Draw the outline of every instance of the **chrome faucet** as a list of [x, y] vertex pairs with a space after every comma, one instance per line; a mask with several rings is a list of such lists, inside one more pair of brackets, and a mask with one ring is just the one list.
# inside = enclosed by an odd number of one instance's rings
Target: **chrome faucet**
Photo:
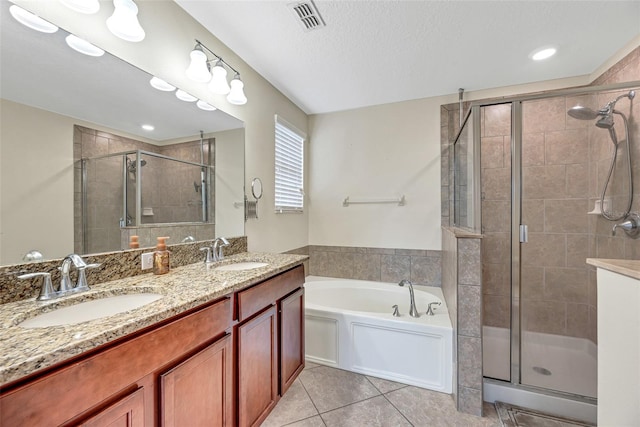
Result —
[[220, 261], [224, 259], [223, 248], [224, 247], [229, 245], [229, 243], [227, 239], [223, 237], [219, 237], [214, 240], [214, 241], [212, 245], [213, 259], [215, 261]]
[[614, 225], [612, 231], [612, 235], [616, 235], [616, 230], [619, 228], [623, 229], [626, 234], [631, 237], [636, 237], [640, 232], [640, 216], [632, 212], [627, 218], [627, 220], [621, 223]]
[[406, 285], [408, 285], [410, 293], [410, 309], [409, 313], [411, 317], [417, 318], [421, 316], [420, 315], [417, 309], [416, 310], [414, 292], [412, 284], [409, 280], [404, 279], [399, 282], [399, 286], [403, 287]]
[[440, 306], [442, 302], [436, 301], [428, 304], [428, 308], [426, 314], [431, 316], [435, 315], [433, 306]]
[[[36, 299], [41, 301], [53, 299], [77, 292], [85, 291], [90, 289], [87, 282], [85, 269], [90, 268], [96, 268], [101, 264], [87, 264], [78, 254], [70, 254], [63, 259], [62, 264], [59, 268], [61, 272], [61, 279], [59, 288], [56, 292], [52, 284], [50, 273], [46, 272], [40, 272], [24, 274], [16, 277], [20, 279], [26, 279], [43, 276], [43, 284], [39, 295]], [[74, 284], [70, 276], [71, 264], [77, 268], [78, 272], [78, 281]]]

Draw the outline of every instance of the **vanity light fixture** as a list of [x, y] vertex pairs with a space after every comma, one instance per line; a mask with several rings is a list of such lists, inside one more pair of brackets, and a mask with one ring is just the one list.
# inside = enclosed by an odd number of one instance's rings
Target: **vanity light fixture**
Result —
[[227, 97], [228, 102], [235, 105], [243, 105], [247, 103], [247, 99], [243, 91], [244, 84], [240, 78], [240, 74], [236, 72], [236, 74], [230, 84], [231, 89]]
[[90, 43], [85, 40], [78, 37], [70, 33], [65, 39], [68, 46], [80, 53], [90, 56], [99, 57], [104, 55], [105, 51]]
[[9, 9], [10, 13], [17, 21], [26, 26], [34, 30], [45, 33], [55, 33], [58, 29], [58, 27], [30, 12], [16, 5], [12, 5]]
[[100, 8], [99, 0], [59, 0], [62, 4], [71, 9], [77, 12], [85, 14], [94, 14], [98, 12]]
[[197, 98], [186, 92], [180, 89], [179, 88], [176, 92], [176, 97], [181, 100], [187, 102], [194, 102], [199, 98]]
[[127, 41], [134, 42], [142, 41], [145, 37], [145, 31], [141, 26], [137, 18], [138, 8], [132, 0], [113, 0], [113, 2], [115, 9], [112, 15], [106, 21], [108, 29], [115, 35], [120, 38]]
[[170, 92], [176, 90], [176, 87], [159, 78], [155, 76], [151, 78], [150, 83], [151, 86], [156, 89], [162, 91]]
[[545, 46], [547, 47], [540, 48], [533, 51], [529, 56], [532, 60], [536, 61], [540, 61], [546, 59], [547, 59], [556, 54], [557, 50], [555, 47]]
[[198, 108], [199, 108], [205, 111], [215, 111], [217, 108], [204, 101], [200, 100], [198, 100], [196, 104]]
[[[209, 83], [208, 87], [210, 91], [216, 94], [223, 95], [228, 94], [227, 100], [234, 105], [246, 105], [247, 99], [243, 91], [244, 85], [240, 78], [239, 72], [198, 40], [195, 40], [196, 44], [190, 54], [191, 60], [186, 72], [187, 77], [197, 82], [204, 83]], [[227, 68], [236, 73], [229, 86], [227, 79]], [[213, 59], [209, 59], [207, 52], [213, 56]]]

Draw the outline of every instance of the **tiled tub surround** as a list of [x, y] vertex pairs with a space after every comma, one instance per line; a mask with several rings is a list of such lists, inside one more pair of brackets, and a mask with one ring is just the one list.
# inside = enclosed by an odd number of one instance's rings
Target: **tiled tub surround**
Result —
[[[36, 297], [41, 287], [40, 279], [20, 280], [15, 276], [28, 273], [43, 272], [49, 272], [55, 287], [60, 281], [60, 273], [58, 269], [63, 259], [55, 259], [46, 261], [33, 263], [9, 265], [0, 267], [0, 304], [23, 300]], [[154, 251], [153, 247], [83, 256], [87, 263], [101, 263], [98, 268], [86, 270], [89, 285], [127, 278], [136, 275], [147, 274], [151, 270], [141, 270], [140, 254]], [[204, 260], [204, 255], [200, 248], [211, 245], [213, 241], [199, 241], [201, 242], [168, 245], [168, 249], [171, 253], [170, 260], [171, 268], [183, 266]], [[247, 252], [247, 238], [243, 237], [229, 238], [230, 245], [224, 248], [225, 256]], [[75, 270], [72, 270], [72, 278], [74, 278]]]
[[313, 245], [308, 247], [309, 261], [309, 274], [315, 276], [331, 277], [397, 283], [404, 279], [408, 279], [415, 285], [441, 286], [441, 252], [437, 250], [426, 250], [332, 246], [321, 246]]
[[[38, 302], [30, 300], [7, 303], [0, 306], [0, 324], [3, 330], [0, 346], [0, 385], [6, 384], [112, 341], [217, 298], [252, 285], [302, 263], [306, 257], [300, 255], [241, 253], [215, 264], [207, 265], [201, 262], [176, 268], [166, 275], [157, 276], [146, 274], [123, 278], [95, 285], [87, 292], [47, 302]], [[22, 328], [16, 324], [39, 310], [51, 309], [103, 296], [137, 292], [156, 292], [165, 296], [161, 299], [140, 308], [113, 316], [74, 325], [31, 329]], [[244, 261], [266, 262], [268, 266], [246, 271], [214, 271], [215, 266]]]

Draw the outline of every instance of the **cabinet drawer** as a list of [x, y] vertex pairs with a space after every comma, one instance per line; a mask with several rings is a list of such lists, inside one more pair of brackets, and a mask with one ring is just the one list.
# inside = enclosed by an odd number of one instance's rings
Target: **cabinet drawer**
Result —
[[242, 322], [275, 302], [291, 292], [303, 286], [305, 278], [304, 273], [304, 267], [300, 265], [273, 278], [267, 280], [247, 289], [241, 291], [237, 293], [238, 315], [238, 320]]
[[[231, 303], [228, 297], [213, 304], [174, 320], [148, 332], [130, 339], [92, 356], [82, 359], [36, 379], [27, 385], [0, 396], [0, 425], [57, 425], [87, 411], [156, 370], [190, 352], [223, 332], [231, 324]], [[53, 401], [56, 411], [50, 410]]]

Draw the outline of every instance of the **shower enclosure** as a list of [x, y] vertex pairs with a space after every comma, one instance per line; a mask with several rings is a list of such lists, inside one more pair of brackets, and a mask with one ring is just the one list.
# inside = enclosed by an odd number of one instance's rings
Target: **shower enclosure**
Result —
[[[210, 221], [212, 182], [212, 167], [203, 163], [192, 162], [142, 150], [136, 150], [82, 159], [82, 208], [83, 254], [128, 248], [128, 234], [122, 232], [127, 229], [162, 224], [204, 223]], [[153, 242], [144, 242], [147, 246]]]
[[[520, 389], [594, 403], [597, 396], [597, 315], [595, 270], [584, 263], [587, 257], [638, 259], [640, 242], [618, 233], [612, 236], [613, 222], [604, 216], [620, 221], [626, 211], [639, 212], [638, 193], [632, 205], [628, 202], [635, 179], [637, 189], [640, 161], [640, 109], [634, 107], [629, 85], [619, 84], [603, 88], [585, 88], [491, 102], [474, 102], [454, 144], [453, 218], [455, 226], [482, 232], [483, 376]], [[611, 106], [609, 115], [602, 109]]]

